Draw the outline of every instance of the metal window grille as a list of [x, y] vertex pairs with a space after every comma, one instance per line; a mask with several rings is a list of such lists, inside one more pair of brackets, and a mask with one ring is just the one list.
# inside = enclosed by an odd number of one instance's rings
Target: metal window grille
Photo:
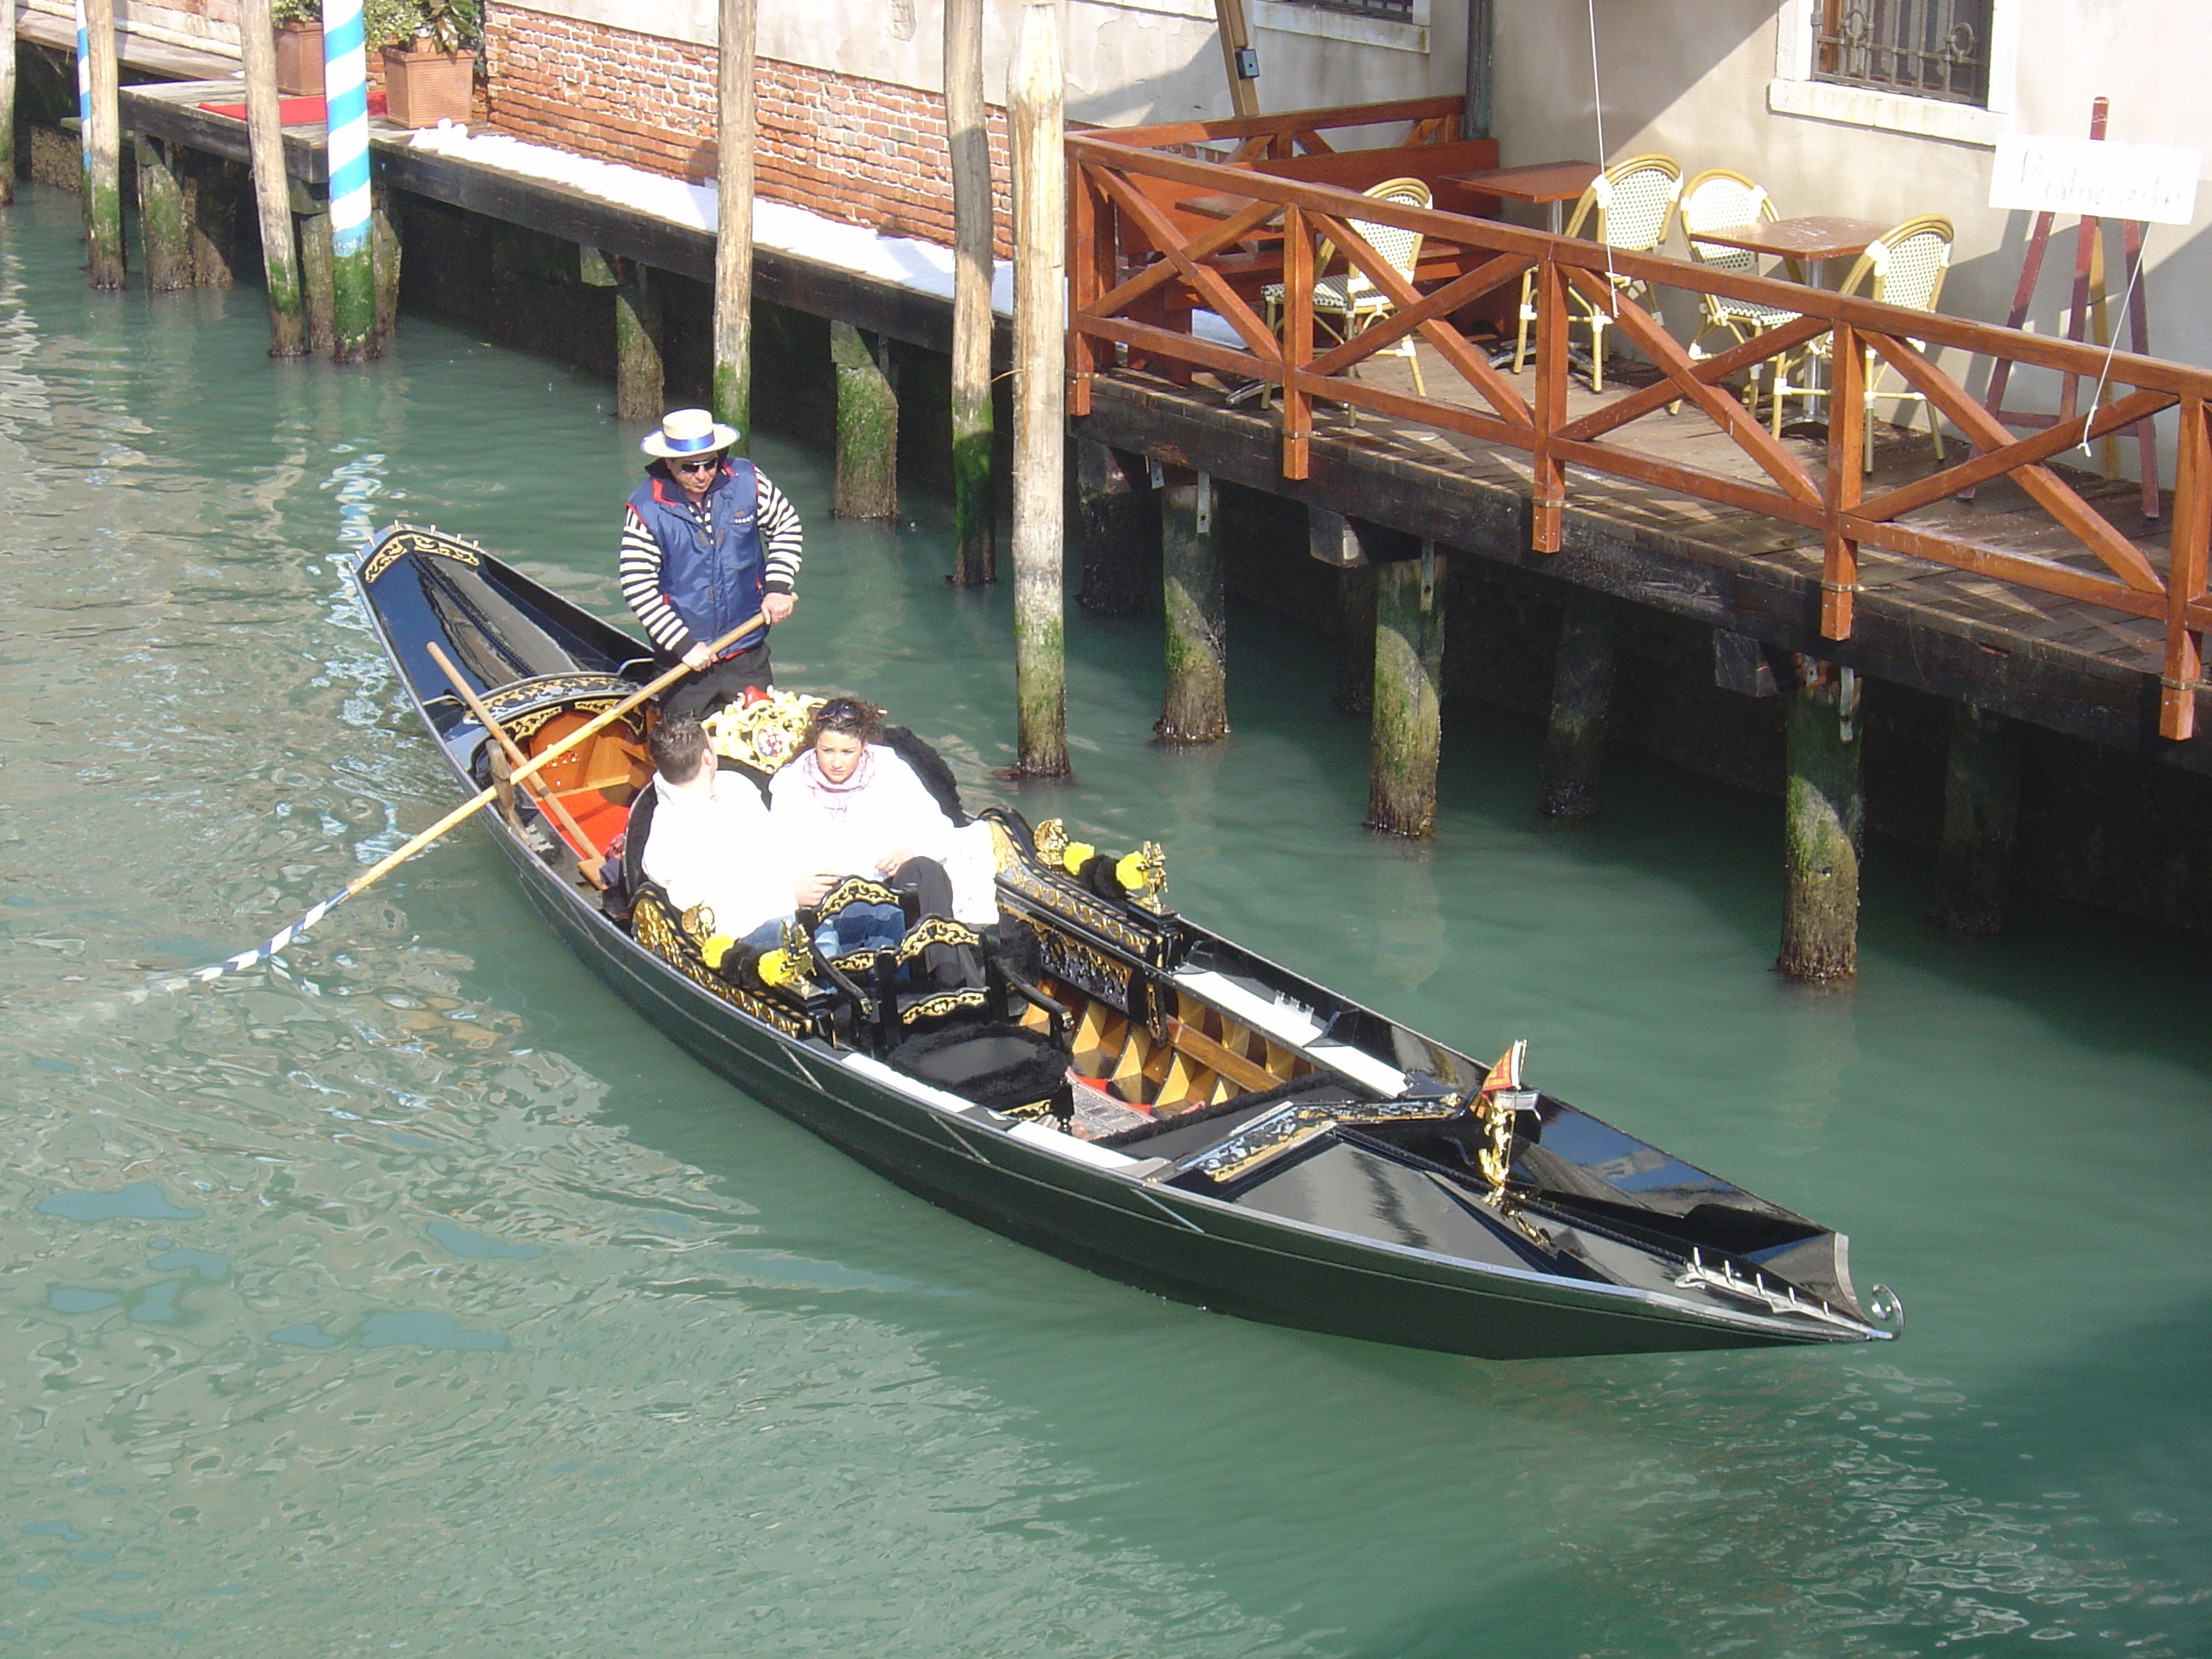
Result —
[[1332, 11], [1401, 21], [1411, 21], [1413, 17], [1413, 0], [1287, 0], [1291, 3], [1312, 9]]
[[1988, 96], [1988, 48], [1993, 0], [1818, 0], [1814, 9], [1814, 77], [1820, 81], [1985, 106]]

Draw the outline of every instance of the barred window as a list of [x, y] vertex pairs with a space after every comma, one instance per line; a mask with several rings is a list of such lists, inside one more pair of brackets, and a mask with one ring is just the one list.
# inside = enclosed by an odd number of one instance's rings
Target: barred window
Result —
[[1290, 3], [1309, 9], [1338, 12], [1401, 22], [1413, 21], [1413, 0], [1285, 0]]
[[1992, 0], [1814, 0], [1814, 80], [1986, 107], [1989, 94], [1989, 52]]

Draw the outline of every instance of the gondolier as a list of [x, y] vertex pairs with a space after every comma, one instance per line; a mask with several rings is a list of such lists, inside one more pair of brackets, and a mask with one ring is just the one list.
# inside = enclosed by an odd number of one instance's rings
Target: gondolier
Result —
[[619, 587], [665, 665], [681, 661], [698, 672], [669, 692], [665, 708], [668, 714], [702, 717], [753, 687], [772, 684], [768, 627], [759, 629], [714, 659], [708, 645], [757, 611], [771, 626], [792, 614], [802, 554], [802, 527], [797, 512], [775, 484], [747, 459], [729, 453], [740, 434], [702, 408], [672, 410], [640, 446], [652, 459], [643, 482], [627, 501], [618, 568]]

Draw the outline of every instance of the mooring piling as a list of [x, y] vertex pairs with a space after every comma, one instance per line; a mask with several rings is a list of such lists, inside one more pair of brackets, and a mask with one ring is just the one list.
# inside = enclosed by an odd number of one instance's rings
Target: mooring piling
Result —
[[1371, 711], [1375, 671], [1376, 580], [1358, 522], [1343, 514], [1310, 504], [1306, 507], [1309, 556], [1337, 570], [1336, 605], [1337, 645], [1334, 705], [1346, 713], [1363, 715]]
[[333, 361], [356, 363], [377, 356], [376, 303], [370, 220], [372, 213], [364, 35], [361, 0], [325, 0], [323, 13], [331, 272]]
[[249, 130], [249, 152], [271, 327], [270, 356], [287, 358], [305, 355], [308, 348], [304, 291], [297, 234], [291, 210], [291, 187], [284, 161], [270, 0], [240, 0], [238, 18]]
[[996, 580], [995, 501], [993, 484], [994, 419], [990, 373], [994, 322], [990, 300], [994, 258], [994, 218], [983, 70], [983, 0], [945, 0], [944, 13], [945, 100], [953, 219], [954, 281], [950, 404], [955, 543], [951, 580], [961, 587], [987, 585]]
[[1337, 579], [1336, 601], [1338, 629], [1334, 705], [1346, 714], [1358, 715], [1371, 714], [1375, 677], [1376, 581], [1375, 567], [1364, 565], [1340, 570]]
[[2022, 728], [2010, 718], [1960, 702], [1951, 706], [1942, 837], [1931, 921], [1958, 933], [1988, 935], [2002, 933], [2005, 926], [2015, 837]]
[[80, 38], [81, 116], [86, 161], [85, 209], [90, 282], [94, 288], [112, 290], [124, 287], [125, 272], [119, 156], [120, 125], [113, 0], [83, 0]]
[[1441, 731], [1441, 693], [1444, 637], [1447, 561], [1431, 542], [1422, 542], [1419, 558], [1391, 561], [1376, 568], [1376, 610], [1370, 738], [1370, 799], [1366, 824], [1375, 830], [1417, 839], [1433, 834]]
[[613, 286], [617, 419], [634, 421], [656, 420], [665, 409], [664, 308], [660, 289], [649, 268], [635, 261], [623, 261], [619, 280]]
[[139, 206], [141, 241], [149, 287], [154, 292], [173, 291], [192, 286], [191, 234], [187, 222], [185, 194], [167, 149], [159, 140], [141, 132], [134, 136], [134, 155]]
[[0, 52], [0, 205], [12, 204], [15, 199], [16, 164], [15, 124], [17, 70], [16, 0], [0, 0], [0, 17], [4, 17], [7, 32], [5, 51]]
[[750, 441], [751, 316], [753, 279], [753, 232], [756, 0], [719, 0], [717, 47], [717, 218], [713, 301], [710, 404], [715, 417], [738, 429], [738, 452], [745, 453]]
[[1539, 811], [1544, 817], [1568, 820], [1588, 818], [1595, 813], [1615, 665], [1614, 606], [1606, 595], [1577, 589], [1569, 595], [1563, 608], [1560, 632], [1555, 655], [1553, 694], [1540, 778]]
[[1160, 492], [1165, 680], [1162, 714], [1153, 727], [1159, 739], [1171, 744], [1193, 744], [1218, 741], [1228, 735], [1225, 681], [1225, 580], [1216, 526], [1213, 483], [1209, 474], [1169, 467]]
[[331, 216], [325, 207], [319, 204], [315, 211], [300, 216], [299, 228], [308, 349], [317, 356], [336, 356], [337, 340], [334, 313], [334, 276]]
[[830, 342], [836, 391], [833, 514], [840, 518], [887, 519], [896, 514], [896, 459], [898, 408], [896, 392], [876, 349], [849, 322], [831, 321]]
[[1858, 676], [1830, 664], [1800, 657], [1799, 683], [1786, 697], [1786, 772], [1784, 804], [1784, 903], [1778, 970], [1790, 978], [1818, 983], [1850, 978], [1856, 972], [1856, 940], [1864, 810]]
[[1161, 534], [1158, 502], [1146, 459], [1079, 437], [1074, 440], [1073, 477], [1075, 532], [1082, 567], [1077, 605], [1094, 613], [1122, 616], [1140, 614], [1151, 608], [1156, 593], [1150, 577]]
[[1055, 0], [1024, 0], [1008, 94], [1015, 216], [1015, 382], [1012, 549], [1016, 589], [1015, 650], [1018, 773], [1028, 777], [1067, 775], [1062, 560], [1065, 522], [1065, 192], [1061, 54]]
[[389, 187], [380, 177], [373, 181], [371, 193], [371, 260], [374, 285], [374, 325], [376, 339], [380, 343], [393, 337], [397, 331], [399, 288], [402, 270], [401, 244]]

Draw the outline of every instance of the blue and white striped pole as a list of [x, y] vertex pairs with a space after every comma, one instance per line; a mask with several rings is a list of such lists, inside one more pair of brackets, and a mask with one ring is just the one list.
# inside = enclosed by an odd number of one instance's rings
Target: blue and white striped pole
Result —
[[327, 158], [333, 264], [333, 324], [336, 362], [359, 362], [376, 356], [375, 296], [371, 243], [371, 190], [362, 0], [325, 0], [323, 7], [327, 117]]

